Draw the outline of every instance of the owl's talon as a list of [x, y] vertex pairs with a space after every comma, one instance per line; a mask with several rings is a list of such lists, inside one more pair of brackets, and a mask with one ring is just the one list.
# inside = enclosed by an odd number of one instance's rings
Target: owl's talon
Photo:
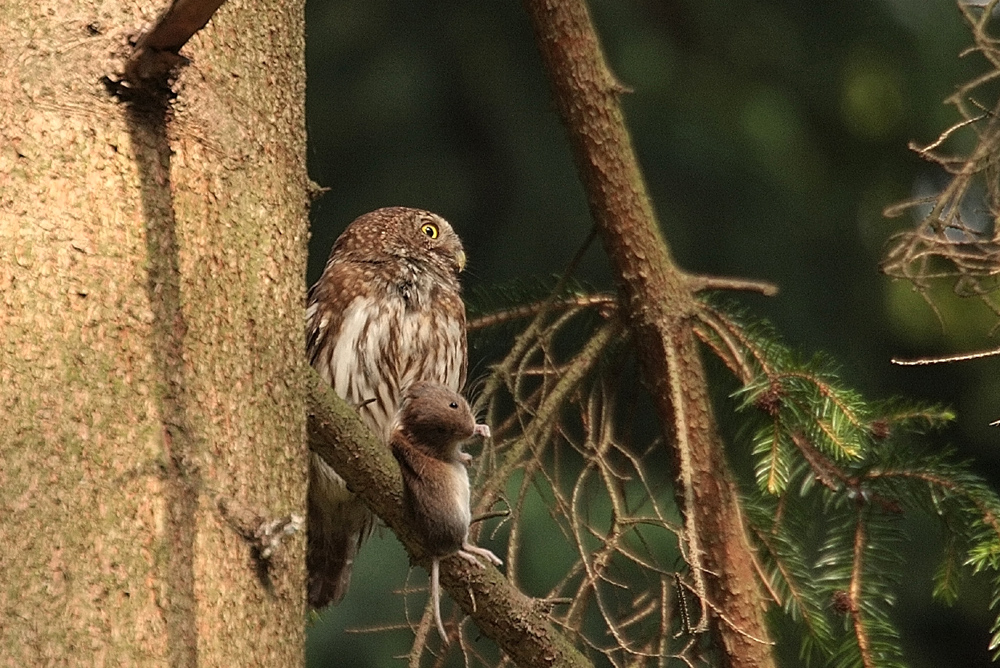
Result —
[[284, 538], [303, 530], [305, 526], [305, 517], [295, 513], [279, 518], [268, 520], [238, 501], [224, 496], [219, 496], [216, 500], [219, 512], [231, 527], [252, 547], [256, 558], [263, 562], [268, 562], [281, 547]]
[[287, 516], [269, 521], [262, 521], [255, 531], [254, 536], [256, 540], [255, 546], [259, 551], [259, 555], [262, 560], [269, 560], [280, 547], [285, 536], [293, 535], [305, 528], [305, 518], [301, 515], [293, 513]]

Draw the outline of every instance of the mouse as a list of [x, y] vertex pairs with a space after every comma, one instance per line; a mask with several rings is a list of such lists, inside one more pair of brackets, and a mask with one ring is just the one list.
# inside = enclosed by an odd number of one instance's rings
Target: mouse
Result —
[[391, 429], [389, 444], [402, 472], [404, 518], [416, 530], [431, 558], [430, 587], [435, 622], [442, 640], [447, 643], [448, 639], [440, 615], [440, 594], [439, 573], [440, 559], [455, 554], [482, 568], [480, 557], [496, 565], [502, 565], [502, 561], [490, 550], [470, 544], [468, 534], [471, 520], [469, 475], [466, 468], [473, 458], [462, 450], [462, 443], [475, 436], [490, 437], [488, 425], [477, 423], [466, 400], [459, 394], [440, 384], [420, 381], [410, 385], [405, 392]]

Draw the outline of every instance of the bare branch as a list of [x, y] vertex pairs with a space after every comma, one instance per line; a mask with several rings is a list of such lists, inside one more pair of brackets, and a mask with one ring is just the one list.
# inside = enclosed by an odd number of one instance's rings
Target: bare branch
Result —
[[779, 287], [771, 282], [758, 280], [727, 277], [721, 277], [701, 275], [688, 275], [687, 279], [692, 292], [701, 292], [709, 290], [732, 291], [744, 291], [757, 292], [765, 296], [773, 296], [778, 295]]
[[491, 313], [469, 320], [467, 327], [467, 331], [475, 331], [507, 323], [513, 321], [535, 317], [541, 313], [549, 311], [585, 308], [596, 308], [600, 313], [609, 315], [617, 309], [617, 299], [614, 295], [598, 294], [585, 294], [543, 300]]
[[[997, 21], [992, 8], [998, 3], [989, 1], [985, 6], [959, 1], [958, 6], [973, 33], [974, 45], [967, 51], [981, 54], [990, 66], [987, 71], [960, 86], [946, 101], [957, 109], [962, 119], [940, 133], [936, 140], [923, 147], [911, 142], [910, 148], [922, 158], [940, 166], [951, 178], [940, 192], [887, 207], [883, 215], [891, 217], [907, 212], [920, 217], [914, 228], [894, 236], [881, 266], [883, 273], [910, 281], [943, 324], [940, 311], [930, 297], [933, 284], [948, 281], [957, 296], [977, 298], [998, 317], [995, 329], [1000, 327], [1000, 308], [995, 294], [1000, 287], [1000, 227], [996, 223], [1000, 209], [1000, 186], [996, 157], [1000, 152], [1000, 103], [993, 84], [1000, 76], [1000, 44], [987, 30]], [[974, 133], [975, 148], [966, 153], [947, 155], [941, 149], [957, 136]], [[989, 97], [992, 106], [984, 105], [976, 99], [977, 95]]]
[[539, 439], [542, 434], [551, 428], [558, 415], [558, 407], [564, 402], [567, 395], [575, 390], [585, 375], [596, 365], [605, 349], [621, 333], [621, 324], [617, 321], [612, 321], [603, 325], [571, 363], [567, 365], [555, 387], [547, 394], [537, 412], [540, 419], [533, 419], [522, 437], [508, 449], [505, 455], [504, 463], [490, 478], [484, 487], [481, 501], [477, 508], [477, 512], [483, 512], [492, 505], [511, 474], [523, 463], [525, 453], [533, 442]]
[[976, 359], [1000, 355], [1000, 348], [990, 350], [956, 354], [947, 356], [923, 358], [908, 360], [897, 358], [890, 360], [894, 364], [904, 366], [927, 365], [941, 363], [946, 363]]

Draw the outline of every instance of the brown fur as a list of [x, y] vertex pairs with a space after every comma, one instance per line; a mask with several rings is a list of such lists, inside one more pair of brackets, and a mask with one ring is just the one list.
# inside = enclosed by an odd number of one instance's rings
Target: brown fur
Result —
[[477, 425], [467, 403], [460, 395], [438, 384], [419, 382], [413, 384], [405, 394], [402, 406], [395, 421], [390, 443], [394, 455], [399, 463], [404, 483], [404, 512], [407, 519], [420, 536], [425, 548], [432, 555], [431, 596], [437, 628], [443, 640], [447, 638], [440, 616], [439, 560], [443, 557], [456, 554], [482, 567], [475, 555], [481, 556], [498, 565], [502, 562], [491, 551], [469, 544], [468, 537], [470, 519], [469, 482], [466, 466], [472, 458], [461, 450], [461, 443], [477, 433], [489, 434], [484, 425]]

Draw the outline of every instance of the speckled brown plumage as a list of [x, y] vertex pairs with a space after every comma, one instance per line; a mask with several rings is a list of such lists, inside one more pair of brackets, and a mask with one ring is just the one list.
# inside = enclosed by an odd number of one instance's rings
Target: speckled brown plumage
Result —
[[[465, 382], [467, 358], [464, 306], [457, 277], [466, 262], [461, 242], [448, 223], [438, 215], [415, 209], [397, 207], [375, 210], [353, 221], [335, 242], [322, 276], [309, 291], [307, 305], [307, 352], [311, 364], [342, 398], [358, 408], [360, 416], [383, 442], [388, 442], [392, 419], [399, 408], [404, 391], [417, 380], [432, 381], [457, 391]], [[342, 478], [313, 454], [310, 469], [308, 536], [309, 604], [317, 609], [339, 601], [347, 591], [355, 553], [372, 528], [373, 518], [364, 504], [348, 491]]]

